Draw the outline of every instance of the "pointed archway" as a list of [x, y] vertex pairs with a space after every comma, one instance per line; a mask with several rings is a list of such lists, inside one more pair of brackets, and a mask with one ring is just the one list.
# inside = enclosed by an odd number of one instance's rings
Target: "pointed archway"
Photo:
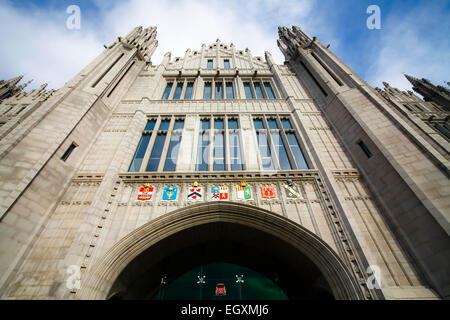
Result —
[[235, 263], [252, 269], [274, 280], [290, 299], [320, 298], [328, 295], [336, 299], [363, 299], [363, 295], [354, 277], [334, 251], [322, 240], [301, 226], [277, 214], [260, 208], [233, 202], [205, 203], [187, 206], [152, 221], [135, 230], [122, 239], [89, 269], [83, 279], [79, 298], [84, 299], [130, 298], [135, 299], [149, 298], [159, 290], [161, 275], [169, 276], [168, 281], [173, 280], [183, 273], [202, 264], [217, 262]]

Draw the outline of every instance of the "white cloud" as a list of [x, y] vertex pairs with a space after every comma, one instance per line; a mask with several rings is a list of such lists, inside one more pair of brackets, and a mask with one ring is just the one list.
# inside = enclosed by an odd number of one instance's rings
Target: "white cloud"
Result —
[[200, 0], [160, 0], [156, 1], [132, 0], [109, 2], [94, 0], [94, 4], [101, 10], [96, 22], [85, 21], [82, 8], [82, 30], [76, 32], [66, 29], [65, 24], [66, 15], [64, 11], [58, 12], [35, 8], [32, 14], [14, 9], [6, 4], [0, 4], [0, 22], [8, 28], [0, 28], [0, 36], [8, 41], [3, 42], [0, 51], [0, 59], [5, 65], [2, 69], [2, 77], [12, 77], [18, 74], [26, 73], [26, 79], [35, 78], [34, 86], [44, 82], [49, 82], [50, 86], [56, 88], [63, 85], [103, 50], [103, 44], [110, 44], [119, 36], [124, 36], [137, 25], [148, 26], [157, 26], [159, 46], [152, 59], [153, 64], [159, 64], [166, 51], [172, 51], [172, 57], [183, 57], [187, 47], [195, 50], [200, 49], [202, 43], [211, 44], [218, 38], [225, 43], [233, 42], [238, 49], [249, 48], [254, 56], [263, 56], [265, 51], [271, 52], [277, 63], [282, 63], [284, 59], [276, 44], [278, 25], [305, 25], [315, 0], [289, 0], [281, 2], [275, 0], [231, 1], [212, 0], [207, 2]]
[[163, 0], [158, 2], [158, 6], [153, 2], [142, 0], [132, 0], [118, 4], [113, 10], [105, 14], [105, 27], [113, 30], [115, 34], [123, 34], [136, 25], [157, 25], [159, 46], [152, 60], [155, 64], [160, 62], [165, 52], [171, 51], [173, 56], [183, 56], [187, 48], [200, 49], [202, 43], [208, 44], [214, 42], [218, 38], [225, 43], [234, 43], [237, 48], [249, 48], [253, 54], [262, 56], [266, 50], [273, 54], [277, 62], [282, 63], [284, 60], [276, 44], [278, 23], [281, 21], [292, 20], [296, 17], [301, 17], [296, 21], [301, 22], [301, 18], [308, 15], [312, 5], [312, 1], [290, 1], [283, 3], [271, 0], [242, 2], [230, 1], [225, 2], [216, 0], [206, 2], [197, 0], [177, 1]]
[[[35, 78], [34, 87], [46, 82], [53, 88], [61, 87], [103, 50], [103, 44], [111, 44], [119, 36], [123, 36], [136, 26], [157, 26], [159, 46], [152, 58], [153, 64], [159, 64], [167, 51], [172, 51], [172, 57], [183, 57], [187, 47], [198, 51], [203, 43], [210, 44], [218, 38], [225, 43], [233, 42], [238, 49], [249, 48], [254, 56], [263, 56], [265, 51], [271, 52], [276, 62], [282, 65], [284, 58], [277, 46], [277, 27], [297, 25], [326, 44], [331, 42], [333, 50], [343, 56], [355, 47], [356, 43], [341, 42], [345, 37], [335, 25], [343, 22], [333, 16], [337, 9], [329, 2], [325, 7], [323, 1], [309, 0], [255, 0], [251, 1], [195, 0], [121, 0], [113, 1], [93, 0], [99, 11], [93, 20], [93, 12], [82, 6], [82, 29], [78, 31], [67, 30], [65, 23], [66, 15], [64, 8], [59, 11], [35, 7], [29, 11], [18, 10], [4, 2], [0, 2], [0, 36], [3, 40], [0, 49], [0, 78], [14, 77], [19, 74], [26, 74], [25, 80]], [[421, 77], [426, 77], [440, 85], [448, 74], [450, 57], [448, 37], [435, 36], [437, 23], [430, 25], [430, 15], [441, 21], [445, 21], [445, 14], [428, 4], [414, 8], [401, 17], [392, 15], [383, 19], [383, 30], [379, 31], [379, 36], [364, 53], [372, 52], [364, 61], [374, 61], [363, 72], [370, 85], [381, 86], [381, 80], [403, 89], [411, 88], [404, 78], [402, 72]], [[428, 33], [423, 31], [431, 27]], [[350, 65], [353, 61], [344, 61]]]
[[0, 5], [0, 19], [2, 26], [0, 30], [0, 36], [3, 40], [0, 49], [0, 57], [2, 78], [11, 78], [21, 74], [25, 75], [24, 81], [35, 79], [30, 88], [34, 88], [46, 82], [49, 84], [49, 88], [58, 88], [74, 76], [90, 61], [102, 51], [102, 45], [92, 32], [71, 31], [66, 28], [65, 19], [59, 19], [59, 13], [51, 11], [45, 12], [39, 10], [34, 12], [24, 11], [19, 12], [5, 5]]
[[368, 71], [368, 81], [371, 85], [382, 87], [381, 81], [386, 81], [392, 86], [404, 90], [411, 90], [411, 85], [402, 74], [404, 73], [421, 78], [427, 78], [436, 84], [443, 85], [443, 81], [447, 79], [450, 68], [450, 50], [448, 34], [449, 30], [448, 23], [442, 23], [448, 18], [438, 7], [428, 4], [416, 7], [405, 13], [400, 17], [396, 15], [388, 17], [379, 43], [373, 43], [373, 48], [376, 48], [372, 57], [374, 62]]

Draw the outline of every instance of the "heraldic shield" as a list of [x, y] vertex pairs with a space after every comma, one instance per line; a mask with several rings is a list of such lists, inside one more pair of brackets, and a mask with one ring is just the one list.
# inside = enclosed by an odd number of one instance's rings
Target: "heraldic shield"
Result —
[[145, 185], [139, 189], [139, 193], [137, 199], [139, 201], [152, 201], [152, 198], [154, 189], [151, 185], [147, 184]]
[[300, 199], [301, 197], [300, 191], [298, 186], [293, 184], [289, 185], [284, 185], [285, 193], [287, 198], [290, 199]]
[[211, 200], [215, 201], [228, 200], [229, 198], [229, 194], [228, 187], [211, 187]]
[[274, 199], [277, 197], [276, 193], [276, 189], [274, 185], [265, 185], [261, 186], [261, 192], [262, 198], [267, 199]]
[[165, 187], [163, 192], [163, 196], [162, 200], [169, 201], [173, 201], [177, 200], [178, 191], [178, 187]]
[[191, 201], [202, 201], [203, 199], [203, 188], [201, 187], [190, 187], [188, 190], [188, 200]]
[[242, 185], [236, 187], [237, 195], [237, 199], [240, 200], [250, 200], [252, 196], [251, 195], [251, 188], [248, 186], [242, 186]]

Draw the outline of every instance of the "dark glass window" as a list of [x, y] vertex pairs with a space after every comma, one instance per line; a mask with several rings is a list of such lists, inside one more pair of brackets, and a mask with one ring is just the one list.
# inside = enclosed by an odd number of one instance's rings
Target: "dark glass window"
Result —
[[358, 144], [364, 153], [366, 154], [367, 158], [371, 158], [372, 156], [372, 154], [366, 145], [361, 141], [359, 141]]
[[276, 119], [269, 119], [267, 120], [269, 128], [270, 129], [279, 129], [278, 126]]
[[199, 135], [199, 140], [197, 154], [197, 166], [196, 170], [199, 171], [207, 171], [208, 169], [209, 147], [209, 133], [207, 132]]
[[201, 128], [202, 130], [206, 130], [210, 129], [210, 120], [208, 119], [202, 119], [201, 122]]
[[228, 129], [234, 130], [235, 129], [239, 129], [238, 124], [238, 120], [236, 119], [229, 119], [228, 122]]
[[224, 59], [224, 68], [226, 69], [230, 69], [230, 61], [226, 59], [225, 61]]
[[237, 133], [231, 133], [229, 134], [230, 146], [230, 152], [231, 170], [234, 171], [238, 171], [243, 170], [243, 166], [241, 156], [240, 145], [240, 141], [239, 134]]
[[296, 137], [294, 133], [288, 133], [286, 134], [288, 141], [289, 145], [294, 156], [297, 166], [299, 170], [305, 170], [309, 169], [303, 154]]
[[216, 133], [214, 136], [214, 153], [213, 170], [216, 171], [223, 171], [225, 170], [225, 166], [224, 145], [224, 133]]
[[208, 60], [207, 63], [207, 68], [209, 69], [213, 69], [213, 60]]
[[193, 82], [192, 84], [191, 82], [187, 84], [184, 98], [185, 100], [189, 100], [192, 99], [193, 87]]
[[162, 120], [159, 127], [159, 130], [168, 130], [170, 125], [170, 120]]
[[277, 154], [280, 165], [281, 170], [291, 170], [292, 168], [283, 142], [281, 137], [279, 133], [272, 133], [271, 135], [275, 150], [276, 154]]
[[263, 167], [263, 170], [274, 170], [273, 161], [272, 162], [270, 147], [269, 147], [266, 133], [261, 132], [257, 132], [257, 137], [259, 149]]
[[273, 92], [272, 88], [269, 82], [264, 82], [264, 86], [266, 91], [267, 97], [270, 99], [275, 99], [275, 96]]
[[281, 124], [282, 122], [283, 129], [292, 129], [292, 126], [289, 119], [281, 119]]
[[246, 99], [254, 99], [253, 93], [251, 89], [251, 86], [249, 82], [245, 82], [244, 84], [244, 88]]
[[149, 161], [147, 165], [146, 171], [155, 172], [159, 169], [158, 168], [160, 161], [166, 137], [166, 135], [164, 134], [158, 134], [155, 141], [151, 155]]
[[215, 99], [223, 99], [223, 91], [222, 82], [216, 82], [215, 85]]
[[264, 97], [260, 83], [256, 82], [255, 84], [254, 82], [254, 86], [257, 99], [264, 99]]
[[131, 172], [139, 172], [145, 153], [147, 149], [148, 145], [151, 135], [143, 135], [140, 141], [136, 152], [135, 153], [133, 160], [128, 171]]
[[263, 120], [261, 119], [255, 119], [254, 121], [254, 125], [256, 130], [263, 129], [264, 129]]
[[174, 124], [174, 126], [173, 130], [182, 130], [184, 127], [184, 120], [176, 120]]
[[76, 145], [72, 143], [66, 151], [61, 158], [61, 160], [65, 162], [71, 154], [76, 147], [77, 147]]
[[207, 82], [205, 83], [204, 92], [204, 99], [211, 99], [212, 93], [212, 86], [211, 82]]
[[214, 122], [214, 128], [218, 130], [220, 130], [224, 129], [224, 120], [222, 119], [215, 119]]
[[234, 99], [234, 90], [232, 82], [226, 82], [226, 98], [229, 99]]
[[145, 129], [143, 130], [148, 131], [154, 130], [155, 124], [156, 124], [156, 120], [149, 120], [146, 125]]
[[168, 83], [163, 95], [162, 100], [167, 100], [169, 98], [171, 91], [173, 83]]
[[[273, 280], [257, 272], [242, 266], [219, 262], [196, 267], [183, 274], [176, 277], [166, 285], [154, 293], [152, 300], [222, 300], [222, 298], [229, 300], [288, 300], [288, 296], [283, 291]], [[226, 296], [222, 297], [216, 294], [219, 287], [226, 289]], [[236, 275], [242, 276], [242, 282], [238, 284]], [[203, 278], [203, 283], [198, 285], [199, 277]]]
[[178, 154], [181, 139], [181, 135], [172, 135], [167, 153], [167, 155], [164, 167], [164, 171], [175, 171], [176, 169], [176, 165]]
[[183, 87], [183, 83], [178, 83], [175, 90], [173, 98], [175, 100], [179, 100], [181, 97], [181, 95]]

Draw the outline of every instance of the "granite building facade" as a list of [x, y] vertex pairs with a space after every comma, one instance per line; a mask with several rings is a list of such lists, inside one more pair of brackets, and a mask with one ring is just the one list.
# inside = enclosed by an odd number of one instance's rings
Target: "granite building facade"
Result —
[[158, 66], [150, 60], [157, 46], [156, 27], [139, 27], [119, 38], [61, 89], [46, 91], [45, 86], [26, 94], [17, 85], [19, 78], [0, 83], [0, 298], [6, 299], [151, 299], [164, 287], [192, 268], [217, 261], [248, 267], [271, 281], [291, 299], [441, 299], [450, 297], [449, 182], [449, 127], [448, 90], [408, 76], [411, 81], [419, 81], [426, 101], [411, 92], [402, 92], [385, 84], [385, 89], [373, 89], [321, 43], [298, 28], [279, 28], [278, 44], [287, 61], [278, 66], [268, 51], [263, 58], [219, 40], [174, 58], [168, 52]]

